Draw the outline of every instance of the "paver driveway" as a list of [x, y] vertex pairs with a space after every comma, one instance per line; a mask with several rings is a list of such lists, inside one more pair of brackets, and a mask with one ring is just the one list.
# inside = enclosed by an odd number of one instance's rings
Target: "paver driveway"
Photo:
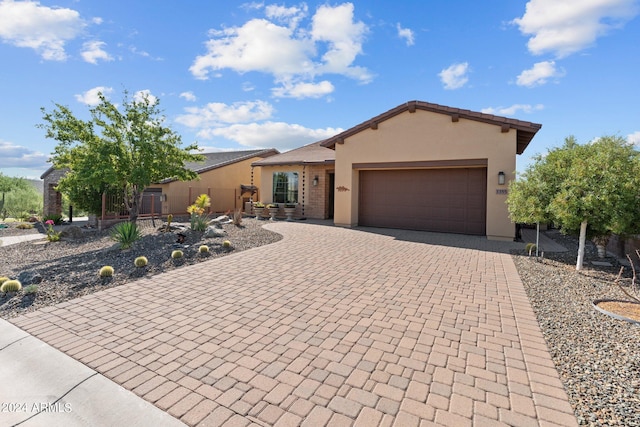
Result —
[[577, 424], [510, 255], [496, 251], [513, 244], [490, 242], [483, 238], [375, 229], [352, 230], [304, 223], [273, 223], [266, 227], [286, 236], [281, 242], [180, 269], [94, 294], [14, 319], [13, 323], [64, 352], [191, 425], [356, 425], [360, 426], [393, 425], [573, 425]]

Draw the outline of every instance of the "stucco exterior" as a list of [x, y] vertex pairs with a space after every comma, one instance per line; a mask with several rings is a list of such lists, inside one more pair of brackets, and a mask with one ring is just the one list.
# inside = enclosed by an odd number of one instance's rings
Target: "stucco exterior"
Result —
[[[514, 225], [509, 218], [506, 202], [508, 182], [514, 179], [517, 144], [517, 131], [504, 126], [428, 111], [417, 109], [407, 110], [340, 139], [333, 145], [336, 151], [335, 172], [335, 224], [349, 227], [358, 225], [359, 177], [361, 170], [386, 167], [394, 169], [428, 167], [428, 162], [435, 162], [432, 167], [459, 167], [460, 161], [472, 167], [487, 167], [486, 233], [488, 238], [510, 240], [514, 238]], [[505, 172], [506, 185], [498, 185], [498, 172]]]

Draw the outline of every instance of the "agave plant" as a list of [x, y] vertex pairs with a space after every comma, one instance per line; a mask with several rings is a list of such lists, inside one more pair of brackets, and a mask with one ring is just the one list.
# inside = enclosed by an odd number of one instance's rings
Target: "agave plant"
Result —
[[126, 249], [132, 246], [133, 243], [143, 237], [140, 230], [135, 223], [127, 221], [117, 224], [113, 229], [111, 233], [112, 238], [121, 245], [121, 249]]

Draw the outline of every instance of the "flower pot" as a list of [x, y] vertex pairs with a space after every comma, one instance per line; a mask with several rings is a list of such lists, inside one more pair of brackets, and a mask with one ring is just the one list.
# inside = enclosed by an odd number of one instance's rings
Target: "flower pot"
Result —
[[269, 207], [268, 209], [270, 217], [271, 220], [275, 220], [279, 209], [276, 205], [276, 207]]
[[285, 207], [284, 210], [284, 212], [286, 216], [286, 220], [288, 221], [292, 221], [293, 219], [293, 215], [295, 214], [296, 208], [294, 207]]

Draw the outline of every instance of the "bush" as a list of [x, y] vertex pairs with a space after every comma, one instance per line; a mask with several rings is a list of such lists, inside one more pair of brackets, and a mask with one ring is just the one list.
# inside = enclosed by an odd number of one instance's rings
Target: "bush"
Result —
[[174, 250], [173, 252], [172, 250], [171, 257], [173, 259], [179, 259], [183, 257], [184, 255], [182, 251], [180, 250]]
[[237, 226], [241, 226], [243, 218], [243, 214], [241, 210], [240, 209], [236, 209], [234, 212], [233, 217], [233, 224]]
[[22, 229], [32, 229], [34, 228], [33, 224], [27, 223], [22, 223], [16, 226], [18, 227], [15, 228]]
[[21, 283], [17, 280], [6, 280], [0, 287], [0, 291], [5, 293], [8, 292], [16, 292], [23, 288], [22, 287]]
[[225, 248], [230, 248], [231, 246], [231, 242], [229, 240], [225, 240], [224, 242], [223, 240], [222, 246]]
[[114, 273], [114, 268], [110, 266], [103, 266], [99, 271], [99, 276], [104, 278], [108, 277], [112, 277]]
[[41, 193], [31, 184], [28, 183], [24, 188], [16, 188], [6, 194], [4, 208], [7, 217], [8, 216], [19, 218], [28, 218], [31, 214], [29, 213], [42, 212], [43, 206], [43, 198]]
[[525, 247], [525, 251], [530, 255], [534, 252], [535, 252], [537, 247], [535, 243], [527, 243]]
[[44, 216], [42, 220], [43, 223], [46, 223], [47, 220], [52, 220], [54, 223], [54, 225], [61, 225], [62, 223], [62, 215], [58, 214], [50, 214], [45, 216]]
[[113, 229], [111, 233], [112, 238], [121, 245], [121, 249], [126, 249], [132, 246], [133, 243], [140, 239], [142, 235], [140, 230], [135, 223], [127, 221], [117, 224]]
[[209, 247], [205, 245], [201, 245], [198, 250], [198, 252], [202, 254], [209, 253]]
[[147, 258], [143, 256], [138, 256], [140, 257], [135, 258], [134, 263], [135, 266], [140, 268], [145, 266], [148, 264], [148, 260]]
[[33, 285], [29, 285], [24, 288], [23, 291], [26, 295], [33, 294], [37, 293], [38, 289], [38, 285], [32, 284]]

